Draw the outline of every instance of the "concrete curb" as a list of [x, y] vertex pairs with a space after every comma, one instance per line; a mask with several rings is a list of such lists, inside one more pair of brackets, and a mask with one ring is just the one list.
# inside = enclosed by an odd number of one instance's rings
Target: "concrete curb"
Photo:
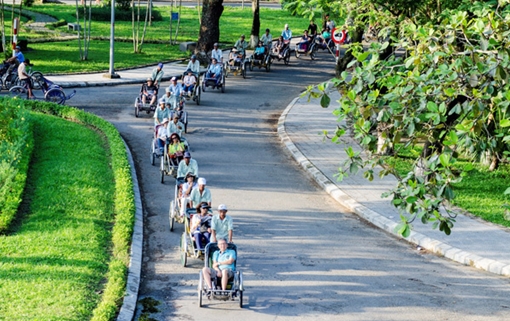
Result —
[[[302, 168], [329, 194], [339, 203], [370, 223], [387, 232], [401, 239], [403, 238], [394, 231], [398, 224], [361, 204], [342, 191], [339, 187], [310, 162], [306, 156], [302, 154], [296, 145], [292, 142], [285, 129], [285, 122], [288, 114], [301, 97], [297, 97], [288, 105], [279, 118], [277, 132], [282, 142]], [[404, 239], [409, 242], [417, 245], [429, 251], [442, 256], [459, 263], [481, 269], [499, 275], [506, 276], [510, 276], [510, 265], [491, 259], [485, 258], [451, 246], [446, 243], [431, 238], [418, 232], [412, 231], [409, 237]]]
[[140, 281], [142, 264], [143, 244], [143, 207], [133, 158], [130, 150], [124, 140], [129, 164], [131, 168], [131, 173], [133, 184], [133, 189], [135, 201], [135, 221], [131, 244], [130, 263], [128, 270], [128, 277], [126, 287], [126, 293], [124, 297], [122, 305], [117, 318], [117, 321], [131, 321], [133, 318], [135, 313], [138, 297], [138, 293]]

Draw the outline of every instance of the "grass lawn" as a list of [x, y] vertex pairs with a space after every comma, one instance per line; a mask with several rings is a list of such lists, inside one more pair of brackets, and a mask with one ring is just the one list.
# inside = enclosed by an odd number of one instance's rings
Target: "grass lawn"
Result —
[[106, 151], [103, 139], [94, 131], [83, 126], [51, 116], [33, 113], [35, 147], [31, 166], [29, 172], [21, 221], [14, 225], [10, 233], [0, 236], [0, 280], [0, 320], [88, 320], [99, 301], [110, 255], [111, 225], [113, 219], [114, 193], [113, 175], [109, 165], [110, 159]]
[[[24, 54], [37, 66], [33, 69], [46, 73], [59, 73], [85, 71], [107, 71], [109, 59], [109, 41], [93, 41], [90, 48], [88, 61], [79, 61], [78, 46], [77, 41], [55, 42], [36, 44], [28, 42], [30, 50]], [[115, 67], [119, 69], [163, 61], [190, 57], [188, 53], [179, 51], [178, 45], [158, 44], [144, 44], [141, 54], [134, 54], [132, 42], [116, 42], [116, 48]], [[232, 46], [242, 33], [249, 37], [251, 31], [252, 19], [251, 7], [243, 9], [225, 6], [220, 22], [220, 47], [225, 48]], [[287, 11], [261, 8], [260, 12], [261, 22], [261, 35], [266, 28], [270, 28], [274, 38], [280, 34], [285, 24], [289, 24], [295, 35], [299, 35], [308, 25], [308, 21], [302, 17], [291, 16]], [[199, 25], [197, 9], [182, 7], [178, 41], [197, 41], [199, 33]], [[164, 21], [156, 21], [147, 30], [146, 41], [169, 41], [169, 27], [170, 7], [155, 7], [154, 10], [160, 11]], [[52, 4], [34, 5], [30, 10], [48, 14], [58, 19], [63, 19], [69, 22], [76, 22], [75, 6]], [[132, 39], [132, 30], [131, 21], [115, 21], [115, 37]], [[110, 21], [99, 22], [93, 21], [91, 28], [92, 37], [109, 37], [110, 31]], [[41, 35], [28, 33], [19, 35], [26, 38], [37, 38]], [[56, 29], [63, 32], [67, 32], [67, 25]], [[174, 32], [177, 25], [174, 20], [173, 27]]]
[[[33, 51], [24, 52], [34, 65], [33, 70], [38, 70], [45, 74], [55, 74], [83, 72], [103, 71], [107, 71], [109, 67], [109, 41], [91, 41], [89, 51], [89, 59], [86, 61], [77, 60], [77, 53], [78, 41], [74, 41], [39, 43], [29, 46]], [[181, 58], [183, 54], [177, 47], [163, 44], [145, 44], [143, 52], [139, 54], [133, 54], [133, 48], [132, 43], [126, 42], [116, 42], [115, 47], [115, 69], [118, 70], [139, 65], [153, 64], [162, 61], [166, 61]], [[58, 51], [58, 55], [54, 54]]]
[[[489, 172], [486, 167], [478, 164], [474, 168], [462, 181], [454, 186], [454, 190], [455, 198], [453, 204], [484, 220], [498, 224], [506, 227], [510, 227], [510, 221], [505, 214], [504, 204], [510, 204], [510, 195], [504, 195], [505, 190], [510, 186], [510, 164], [503, 164], [496, 172]], [[409, 150], [400, 153], [404, 157], [395, 162], [392, 162], [396, 167], [400, 175], [404, 175], [411, 170], [413, 165], [409, 158], [404, 158], [411, 156], [419, 155], [420, 151], [416, 150], [413, 152]], [[456, 164], [459, 171], [469, 164], [467, 161], [460, 160]]]

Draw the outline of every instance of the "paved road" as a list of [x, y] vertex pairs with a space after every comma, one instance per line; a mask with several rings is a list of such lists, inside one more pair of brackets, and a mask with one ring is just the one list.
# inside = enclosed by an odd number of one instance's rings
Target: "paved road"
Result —
[[169, 179], [163, 186], [159, 182], [159, 170], [149, 165], [149, 149], [152, 120], [146, 115], [134, 118], [132, 102], [140, 86], [132, 85], [101, 88], [83, 88], [70, 103], [102, 116], [115, 124], [132, 149], [135, 158], [145, 206], [145, 247], [143, 277], [140, 297], [151, 297], [161, 302], [159, 313], [150, 315], [157, 320], [339, 320], [447, 320], [508, 320], [510, 316], [510, 289], [508, 279], [494, 276], [416, 250], [410, 245], [394, 238], [359, 220], [357, 216], [347, 213], [304, 174], [282, 147], [276, 134], [276, 121], [287, 104], [303, 90], [305, 85], [319, 82], [332, 76], [332, 62], [301, 60], [297, 63], [294, 57], [291, 66], [275, 65], [272, 72], [256, 71], [248, 74], [249, 79], [228, 77], [226, 94], [209, 91], [203, 94], [201, 106], [189, 104], [190, 126], [188, 138], [192, 146], [192, 155], [199, 163], [201, 177], [206, 177], [213, 195], [213, 206], [226, 202], [235, 221], [234, 241], [239, 247], [239, 266], [245, 275], [245, 309], [240, 310], [235, 302], [211, 302], [206, 308], [198, 309], [196, 290], [199, 269], [203, 261], [190, 259], [187, 269], [179, 265], [179, 239], [183, 229], [178, 225], [173, 233], [168, 230], [168, 205], [173, 191], [173, 180]]

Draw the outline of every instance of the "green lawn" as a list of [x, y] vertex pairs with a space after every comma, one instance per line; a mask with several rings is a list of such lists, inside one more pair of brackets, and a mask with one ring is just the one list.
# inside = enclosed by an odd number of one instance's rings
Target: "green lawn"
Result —
[[[78, 40], [73, 41], [57, 42], [50, 42], [42, 44], [36, 44], [30, 45], [31, 51], [25, 53], [34, 65], [33, 69], [40, 71], [45, 74], [55, 74], [83, 72], [103, 71], [107, 71], [109, 66], [109, 41], [91, 41], [89, 52], [89, 59], [86, 61], [79, 60], [77, 55]], [[132, 67], [138, 65], [154, 64], [160, 61], [166, 61], [181, 58], [183, 54], [176, 46], [171, 46], [163, 44], [147, 44], [143, 46], [144, 50], [139, 54], [133, 54], [133, 48], [132, 43], [126, 42], [117, 42], [115, 45], [115, 66], [116, 70]]]
[[113, 219], [114, 195], [113, 174], [109, 165], [110, 159], [105, 149], [104, 140], [94, 131], [78, 124], [55, 117], [33, 113], [35, 147], [31, 166], [29, 171], [21, 221], [6, 235], [0, 236], [0, 313], [1, 320], [89, 320], [99, 301], [110, 257], [111, 224]]
[[[108, 71], [109, 61], [109, 41], [102, 41], [96, 40], [91, 42], [88, 61], [80, 61], [78, 51], [78, 41], [36, 43], [30, 43], [30, 38], [38, 38], [42, 35], [31, 33], [19, 35], [29, 39], [29, 50], [24, 54], [36, 65], [34, 69], [46, 73], [61, 73], [99, 71]], [[188, 53], [179, 51], [179, 45], [159, 44], [144, 44], [141, 54], [134, 54], [132, 42], [116, 42], [115, 57], [115, 68], [119, 69], [190, 57]], [[251, 8], [235, 8], [226, 6], [220, 21], [220, 47], [227, 48], [232, 46], [242, 33], [249, 36], [251, 31], [252, 17]], [[287, 22], [298, 36], [308, 25], [308, 21], [304, 18], [292, 16], [287, 11], [261, 8], [261, 34], [267, 28], [271, 28], [274, 39], [278, 36]], [[192, 8], [182, 8], [178, 41], [194, 41], [198, 40], [199, 26], [197, 10]], [[170, 7], [155, 7], [154, 10], [160, 11], [164, 21], [154, 22], [147, 32], [146, 41], [164, 41], [169, 43], [169, 27]], [[76, 21], [74, 6], [50, 4], [34, 5], [30, 10], [48, 14], [71, 23]], [[119, 38], [132, 39], [132, 30], [131, 21], [116, 21], [115, 28], [115, 36]], [[91, 32], [93, 37], [108, 37], [110, 33], [110, 22], [92, 22]], [[67, 26], [63, 26], [56, 29], [63, 32], [67, 32]], [[173, 24], [174, 32], [177, 25], [175, 20]]]
[[[510, 204], [510, 195], [504, 195], [505, 190], [510, 186], [510, 164], [502, 164], [498, 170], [494, 172], [489, 172], [486, 167], [477, 164], [462, 181], [454, 186], [454, 190], [455, 198], [453, 204], [484, 220], [498, 224], [503, 226], [510, 227], [510, 220], [505, 218], [506, 217], [503, 205]], [[421, 150], [417, 149], [413, 151], [409, 150], [403, 150], [400, 154], [403, 158], [389, 162], [395, 165], [400, 175], [404, 175], [411, 170], [413, 165], [410, 159], [418, 156]], [[456, 168], [461, 170], [468, 165], [467, 161], [460, 160], [456, 164]]]

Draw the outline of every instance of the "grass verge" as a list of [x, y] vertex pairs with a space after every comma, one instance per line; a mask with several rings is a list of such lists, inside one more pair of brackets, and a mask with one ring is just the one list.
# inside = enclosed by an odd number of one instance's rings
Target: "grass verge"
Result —
[[[27, 195], [31, 196], [27, 213], [17, 229], [0, 242], [0, 251], [4, 254], [0, 262], [0, 300], [5, 303], [0, 306], [0, 315], [8, 320], [111, 320], [115, 317], [124, 294], [129, 260], [129, 247], [133, 226], [135, 208], [130, 170], [123, 141], [113, 125], [95, 116], [70, 107], [32, 101], [25, 104], [34, 110], [72, 120], [68, 122], [44, 115], [36, 115], [38, 124], [52, 126], [61, 125], [62, 129], [51, 127], [42, 136], [38, 134], [35, 155], [43, 168], [34, 167], [31, 171], [33, 188]], [[47, 135], [50, 140], [45, 144], [43, 140]]]
[[[502, 164], [495, 172], [489, 172], [487, 167], [480, 164], [474, 164], [474, 169], [470, 171], [468, 175], [464, 177], [460, 183], [454, 185], [455, 200], [452, 204], [486, 221], [494, 223], [506, 227], [510, 227], [510, 217], [503, 206], [510, 203], [510, 195], [504, 195], [505, 190], [510, 186], [510, 164]], [[418, 149], [413, 151], [408, 150], [404, 150], [400, 153], [401, 158], [391, 159], [389, 163], [395, 165], [400, 175], [404, 175], [411, 171], [413, 167], [412, 159], [422, 151]], [[460, 172], [470, 163], [464, 160], [461, 160], [456, 163], [456, 167]]]

